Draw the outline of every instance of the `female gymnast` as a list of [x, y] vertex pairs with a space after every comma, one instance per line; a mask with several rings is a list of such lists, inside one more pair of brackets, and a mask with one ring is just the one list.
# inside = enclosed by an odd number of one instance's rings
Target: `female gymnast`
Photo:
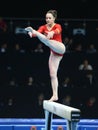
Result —
[[29, 27], [25, 28], [26, 32], [27, 30], [29, 35], [32, 39], [32, 37], [36, 37], [44, 44], [50, 48], [49, 65], [49, 70], [51, 82], [52, 89], [52, 93], [53, 93], [50, 99], [48, 100], [51, 101], [57, 101], [58, 99], [58, 80], [57, 73], [60, 62], [63, 57], [64, 53], [65, 53], [66, 49], [65, 45], [62, 42], [62, 29], [61, 25], [55, 22], [55, 21], [57, 17], [57, 11], [55, 10], [51, 10], [47, 11], [45, 18], [46, 22], [46, 24], [39, 27], [38, 30], [36, 30], [31, 27]]

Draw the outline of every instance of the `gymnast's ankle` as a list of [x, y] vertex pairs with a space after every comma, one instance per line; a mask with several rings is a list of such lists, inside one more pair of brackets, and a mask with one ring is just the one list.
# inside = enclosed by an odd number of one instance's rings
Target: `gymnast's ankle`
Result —
[[53, 96], [48, 100], [51, 101], [57, 101], [58, 99], [58, 97], [54, 96]]

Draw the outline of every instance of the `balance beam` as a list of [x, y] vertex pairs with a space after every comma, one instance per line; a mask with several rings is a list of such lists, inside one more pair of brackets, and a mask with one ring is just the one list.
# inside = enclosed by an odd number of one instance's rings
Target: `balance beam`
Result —
[[43, 107], [45, 111], [45, 115], [46, 121], [45, 128], [46, 126], [45, 130], [52, 130], [51, 125], [51, 121], [53, 117], [53, 113], [54, 114], [58, 116], [67, 120], [67, 129], [69, 130], [73, 129], [71, 130], [77, 130], [77, 123], [79, 122], [80, 118], [80, 111], [79, 109], [64, 105], [56, 102], [53, 102], [45, 100], [43, 102]]

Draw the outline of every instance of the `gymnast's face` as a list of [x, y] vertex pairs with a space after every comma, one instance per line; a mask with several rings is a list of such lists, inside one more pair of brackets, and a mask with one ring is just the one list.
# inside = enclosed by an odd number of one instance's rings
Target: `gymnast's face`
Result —
[[47, 13], [46, 16], [46, 23], [50, 25], [53, 25], [55, 21], [55, 20], [54, 16], [50, 13]]

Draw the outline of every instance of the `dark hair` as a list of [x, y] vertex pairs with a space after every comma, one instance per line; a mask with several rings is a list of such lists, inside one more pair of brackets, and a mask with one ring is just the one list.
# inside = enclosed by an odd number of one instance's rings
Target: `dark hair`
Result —
[[47, 13], [51, 13], [54, 17], [56, 20], [57, 16], [57, 11], [55, 10], [50, 10], [48, 11], [47, 12]]

